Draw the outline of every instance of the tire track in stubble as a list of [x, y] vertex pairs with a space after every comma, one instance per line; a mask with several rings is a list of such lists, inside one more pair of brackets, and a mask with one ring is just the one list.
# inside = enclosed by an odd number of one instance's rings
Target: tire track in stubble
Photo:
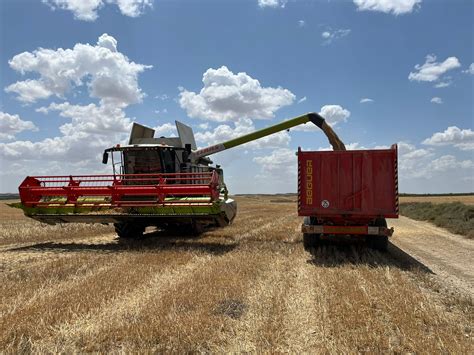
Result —
[[[17, 306], [9, 310], [0, 320], [0, 328], [1, 332], [0, 343], [4, 349], [5, 345], [15, 343], [15, 334], [20, 333], [29, 338], [39, 339], [50, 333], [50, 328], [77, 314], [84, 313], [102, 303], [105, 298], [110, 298], [134, 288], [148, 278], [149, 275], [169, 265], [184, 263], [192, 258], [189, 253], [168, 251], [154, 254], [150, 253], [123, 253], [108, 258], [105, 265], [92, 265], [92, 269], [81, 275], [75, 276], [57, 284], [49, 284], [35, 292], [30, 298], [21, 302], [17, 302]], [[48, 325], [48, 329], [33, 326], [39, 322]]]

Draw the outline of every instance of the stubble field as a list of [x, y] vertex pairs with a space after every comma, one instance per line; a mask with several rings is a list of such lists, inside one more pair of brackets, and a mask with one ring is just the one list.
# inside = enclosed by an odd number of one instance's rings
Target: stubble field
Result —
[[[207, 232], [199, 239], [176, 238], [153, 232], [141, 242], [123, 243], [118, 241], [111, 227], [81, 225], [45, 226], [22, 216], [22, 212], [0, 205], [0, 349], [8, 352], [29, 351], [45, 352], [98, 351], [204, 351], [219, 352], [240, 351], [383, 352], [387, 351], [430, 353], [437, 352], [472, 353], [473, 306], [472, 301], [472, 272], [469, 258], [472, 253], [472, 241], [451, 236], [443, 230], [404, 218], [388, 223], [397, 229], [388, 254], [383, 254], [366, 248], [360, 244], [328, 244], [310, 253], [303, 250], [299, 219], [292, 197], [238, 196], [239, 212], [234, 224], [226, 228]], [[436, 250], [441, 249], [449, 243], [458, 260], [451, 262], [449, 249], [437, 259]], [[422, 248], [429, 243], [431, 249]]]

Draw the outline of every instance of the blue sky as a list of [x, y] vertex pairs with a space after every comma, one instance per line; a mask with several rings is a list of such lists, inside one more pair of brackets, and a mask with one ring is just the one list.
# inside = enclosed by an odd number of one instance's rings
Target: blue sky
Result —
[[[81, 1], [77, 0], [3, 0], [0, 4], [0, 167], [0, 192], [13, 192], [26, 175], [106, 172], [100, 162], [102, 149], [125, 140], [132, 121], [156, 127], [162, 135], [174, 134], [172, 125], [176, 119], [193, 126], [199, 146], [205, 146], [311, 111], [324, 113], [344, 142], [354, 149], [384, 147], [398, 142], [400, 149], [400, 188], [402, 192], [457, 192], [474, 191], [473, 63], [474, 5], [472, 1], [384, 0], [325, 1], [237, 0], [190, 1], [124, 0], [119, 4], [114, 0]], [[214, 156], [212, 160], [224, 166], [229, 189], [234, 193], [255, 193], [292, 192], [296, 190], [296, 149], [318, 150], [328, 148], [328, 142], [321, 132], [304, 127]]]

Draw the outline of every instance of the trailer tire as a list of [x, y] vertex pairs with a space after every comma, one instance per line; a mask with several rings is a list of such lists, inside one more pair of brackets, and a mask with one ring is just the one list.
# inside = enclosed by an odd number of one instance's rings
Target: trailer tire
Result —
[[303, 233], [303, 245], [305, 250], [308, 251], [319, 246], [320, 244], [320, 235], [318, 234]]
[[145, 227], [143, 226], [128, 222], [123, 222], [119, 223], [114, 223], [115, 230], [119, 238], [124, 239], [138, 239], [142, 237], [145, 230]]
[[[386, 252], [388, 247], [388, 238], [387, 236], [377, 235], [369, 235], [368, 238], [368, 243], [371, 248], [382, 252]], [[377, 218], [373, 224], [374, 226], [387, 228], [387, 223], [385, 218]]]

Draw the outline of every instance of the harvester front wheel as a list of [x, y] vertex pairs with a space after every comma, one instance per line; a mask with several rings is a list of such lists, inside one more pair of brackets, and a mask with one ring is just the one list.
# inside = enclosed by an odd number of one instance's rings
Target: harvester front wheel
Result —
[[145, 230], [145, 227], [143, 226], [128, 222], [123, 222], [119, 223], [114, 223], [115, 230], [119, 238], [124, 239], [137, 239], [142, 237]]

